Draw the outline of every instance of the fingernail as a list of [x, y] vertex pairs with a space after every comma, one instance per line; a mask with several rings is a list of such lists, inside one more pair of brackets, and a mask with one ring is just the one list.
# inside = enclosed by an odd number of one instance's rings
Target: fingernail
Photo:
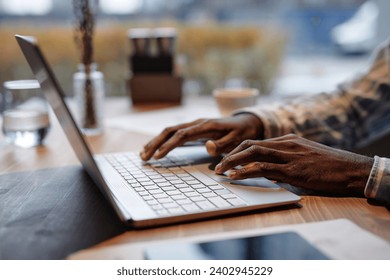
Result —
[[206, 143], [206, 148], [208, 153], [212, 156], [216, 156], [217, 154], [217, 147], [215, 143], [213, 141], [209, 140]]
[[237, 175], [237, 171], [230, 171], [228, 175], [230, 177], [235, 177]]
[[220, 163], [215, 166], [215, 170], [217, 173], [221, 171], [222, 168], [222, 164]]
[[162, 155], [161, 151], [157, 151], [154, 155], [153, 157], [156, 159], [160, 159], [161, 157], [161, 153]]

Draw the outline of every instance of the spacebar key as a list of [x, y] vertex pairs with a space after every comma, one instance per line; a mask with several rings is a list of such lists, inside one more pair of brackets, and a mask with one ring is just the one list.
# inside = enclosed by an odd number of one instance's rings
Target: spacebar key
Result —
[[192, 167], [188, 166], [184, 166], [181, 168], [190, 174], [190, 175], [194, 177], [198, 180], [204, 184], [208, 186], [215, 185], [219, 185], [219, 183], [209, 177], [196, 169]]

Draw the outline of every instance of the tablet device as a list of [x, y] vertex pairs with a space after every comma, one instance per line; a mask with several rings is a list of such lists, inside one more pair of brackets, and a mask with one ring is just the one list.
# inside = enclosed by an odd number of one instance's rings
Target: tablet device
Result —
[[256, 236], [252, 237], [237, 238], [197, 243], [168, 243], [152, 246], [145, 249], [145, 259], [156, 260], [321, 260], [330, 259], [326, 255], [295, 232], [280, 233]]

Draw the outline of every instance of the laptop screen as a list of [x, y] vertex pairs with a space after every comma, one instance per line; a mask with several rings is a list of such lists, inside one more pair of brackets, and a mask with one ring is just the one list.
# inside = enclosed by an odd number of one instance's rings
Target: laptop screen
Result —
[[64, 100], [65, 95], [56, 78], [40, 49], [35, 38], [34, 37], [15, 35], [17, 41], [24, 55], [41, 87], [42, 90], [47, 100], [51, 106], [78, 158], [87, 172], [104, 194], [110, 193], [93, 158], [89, 148], [75, 122]]

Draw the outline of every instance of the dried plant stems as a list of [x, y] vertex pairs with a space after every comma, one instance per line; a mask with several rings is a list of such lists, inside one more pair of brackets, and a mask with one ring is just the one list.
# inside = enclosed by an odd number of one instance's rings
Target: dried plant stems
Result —
[[91, 66], [94, 61], [93, 55], [94, 55], [93, 41], [94, 29], [94, 13], [89, 0], [73, 0], [74, 13], [76, 17], [75, 38], [76, 43], [81, 52], [81, 62], [84, 66], [86, 78], [85, 85], [85, 105], [84, 116], [82, 116], [83, 126], [85, 128], [96, 128], [98, 124], [95, 112], [94, 91], [93, 85], [91, 79]]

